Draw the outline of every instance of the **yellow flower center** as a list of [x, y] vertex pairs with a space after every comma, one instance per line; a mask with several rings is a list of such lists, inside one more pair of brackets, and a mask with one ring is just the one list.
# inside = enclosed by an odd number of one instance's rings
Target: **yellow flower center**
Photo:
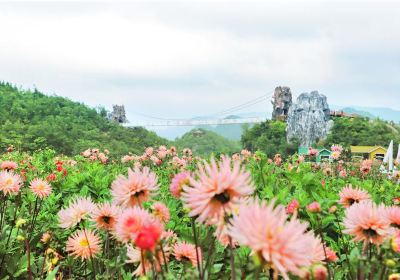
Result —
[[43, 191], [45, 190], [45, 188], [44, 184], [39, 184], [37, 187], [38, 190]]
[[12, 185], [14, 182], [12, 178], [10, 178], [6, 180], [6, 185]]
[[83, 247], [88, 247], [89, 245], [89, 243], [87, 239], [85, 238], [83, 239], [78, 243]]

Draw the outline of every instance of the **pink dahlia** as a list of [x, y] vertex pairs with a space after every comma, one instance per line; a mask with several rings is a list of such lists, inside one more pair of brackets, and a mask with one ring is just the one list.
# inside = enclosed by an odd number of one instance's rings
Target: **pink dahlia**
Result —
[[120, 214], [121, 210], [119, 207], [108, 202], [105, 202], [105, 203], [97, 205], [93, 210], [91, 214], [91, 216], [92, 220], [96, 222], [98, 228], [104, 229], [109, 231], [113, 231], [115, 230], [115, 226], [117, 222], [119, 214]]
[[338, 160], [340, 158], [341, 154], [341, 153], [337, 151], [333, 151], [330, 156], [333, 160]]
[[[254, 190], [251, 180], [250, 173], [242, 169], [239, 162], [231, 162], [231, 158], [223, 157], [222, 161], [218, 165], [213, 158], [210, 164], [199, 165], [197, 173], [198, 179], [190, 178], [190, 186], [184, 186], [184, 192], [182, 195], [182, 199], [186, 206], [191, 209], [189, 215], [193, 217], [198, 216], [197, 220], [204, 223], [205, 221], [214, 222], [226, 214], [230, 214], [234, 208], [238, 205], [241, 198], [244, 198], [252, 194]], [[232, 163], [233, 168], [230, 167]]]
[[95, 209], [95, 205], [90, 198], [78, 198], [71, 201], [68, 207], [59, 211], [58, 214], [60, 226], [62, 228], [71, 228], [75, 226], [83, 220], [87, 218], [92, 214]]
[[400, 207], [396, 206], [392, 206], [387, 208], [386, 207], [387, 218], [389, 219], [391, 227], [393, 228], [395, 232], [399, 232], [400, 230]]
[[0, 165], [0, 169], [7, 170], [14, 170], [18, 168], [18, 164], [16, 162], [12, 161], [3, 161]]
[[[198, 262], [197, 263], [196, 249], [195, 245], [187, 243], [183, 241], [184, 242], [179, 242], [175, 244], [174, 245], [172, 249], [172, 253], [178, 261], [189, 261], [192, 265], [192, 266], [196, 267]], [[199, 261], [201, 262], [202, 258], [201, 249], [197, 247], [197, 253], [199, 257]]]
[[344, 188], [343, 188], [339, 194], [340, 198], [339, 203], [343, 205], [346, 209], [355, 203], [358, 203], [362, 201], [366, 201], [371, 199], [371, 198], [368, 192], [359, 188], [353, 188], [352, 185], [348, 185]]
[[167, 224], [170, 218], [170, 213], [168, 207], [163, 203], [159, 202], [155, 202], [152, 207], [153, 211], [152, 214], [156, 217], [162, 222]]
[[343, 232], [350, 235], [354, 236], [354, 241], [364, 241], [365, 243], [382, 244], [387, 237], [389, 233], [390, 221], [387, 217], [385, 207], [382, 205], [377, 206], [371, 201], [363, 201], [353, 205], [347, 209], [344, 221], [345, 230]]
[[89, 230], [84, 229], [77, 231], [68, 238], [66, 250], [71, 253], [69, 254], [75, 258], [80, 258], [83, 260], [87, 259], [94, 258], [101, 252], [101, 243], [100, 239], [97, 234]]
[[170, 191], [172, 195], [176, 198], [180, 198], [182, 190], [185, 185], [189, 185], [190, 181], [191, 173], [186, 171], [187, 172], [183, 172], [176, 174], [172, 180], [170, 187]]
[[123, 211], [119, 217], [115, 227], [115, 234], [117, 238], [123, 242], [127, 242], [134, 241], [136, 237], [143, 227], [150, 224], [156, 220], [149, 212], [136, 206], [132, 208], [128, 208]]
[[137, 205], [141, 206], [143, 202], [150, 200], [151, 193], [158, 189], [157, 178], [155, 173], [151, 172], [148, 167], [144, 167], [142, 172], [138, 167], [133, 171], [129, 167], [128, 172], [128, 178], [121, 175], [118, 176], [116, 180], [112, 183], [111, 188], [111, 193], [113, 197], [115, 204], [120, 205], [124, 207], [131, 207]]
[[280, 205], [275, 208], [273, 202], [267, 205], [265, 202], [253, 202], [248, 205], [241, 205], [237, 215], [233, 215], [231, 226], [229, 228], [230, 235], [242, 245], [248, 246], [259, 257], [263, 264], [268, 265], [278, 273], [280, 273], [284, 279], [289, 279], [289, 273], [297, 275], [301, 275], [301, 267], [308, 267], [314, 262], [317, 254], [311, 253], [312, 252], [320, 251], [317, 240], [312, 232], [307, 232], [308, 223], [303, 223], [293, 217], [289, 221], [284, 207]]
[[38, 197], [42, 199], [49, 196], [52, 191], [52, 188], [50, 184], [46, 181], [37, 178], [33, 180], [32, 180], [30, 184], [30, 188], [33, 193]]
[[13, 195], [17, 194], [22, 186], [23, 186], [23, 182], [21, 177], [13, 172], [14, 171], [0, 171], [0, 191], [2, 191], [4, 195], [13, 194]]
[[315, 201], [311, 203], [312, 204], [307, 205], [307, 210], [312, 213], [316, 213], [321, 212], [321, 207], [319, 203]]
[[337, 152], [342, 153], [343, 149], [344, 148], [340, 145], [332, 145], [331, 147], [331, 151], [333, 152]]

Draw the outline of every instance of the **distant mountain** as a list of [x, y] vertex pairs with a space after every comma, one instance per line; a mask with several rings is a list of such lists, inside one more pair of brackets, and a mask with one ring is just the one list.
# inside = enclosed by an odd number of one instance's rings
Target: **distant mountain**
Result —
[[391, 109], [392, 108], [376, 107], [360, 107], [358, 106], [344, 107], [332, 105], [330, 109], [337, 110], [343, 110], [344, 112], [357, 114], [363, 116], [373, 119], [375, 119], [379, 118], [383, 120], [392, 121], [396, 123], [400, 123], [400, 111]]

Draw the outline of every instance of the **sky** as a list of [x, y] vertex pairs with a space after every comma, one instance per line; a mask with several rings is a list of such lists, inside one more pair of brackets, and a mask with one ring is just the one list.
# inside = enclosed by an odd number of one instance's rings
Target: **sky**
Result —
[[[201, 115], [209, 115], [264, 95], [271, 95], [276, 85], [289, 86], [295, 95], [316, 90], [327, 96], [329, 103], [342, 106], [364, 106], [400, 108], [400, 3], [379, 1], [275, 1], [188, 1], [80, 2], [0, 2], [0, 79], [24, 88], [36, 88], [45, 93], [59, 95], [94, 106], [103, 106], [110, 109], [113, 104], [124, 104], [130, 121], [143, 120], [143, 115], [165, 118], [188, 118]], [[269, 100], [264, 101], [242, 111], [271, 112]]]

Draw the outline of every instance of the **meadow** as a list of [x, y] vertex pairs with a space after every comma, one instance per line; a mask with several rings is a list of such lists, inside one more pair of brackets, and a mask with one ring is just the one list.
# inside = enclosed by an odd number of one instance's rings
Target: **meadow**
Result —
[[239, 154], [202, 159], [193, 154], [189, 148], [179, 152], [173, 147], [147, 148], [143, 154], [116, 157], [106, 150], [89, 149], [73, 157], [64, 156], [47, 149], [29, 153], [19, 152], [11, 147], [0, 156], [0, 235], [0, 279], [257, 279], [400, 279], [399, 259], [400, 245], [400, 198], [397, 172], [390, 178], [379, 171], [379, 164], [368, 160], [352, 161], [341, 146], [333, 145], [331, 160], [320, 164], [313, 163], [316, 150], [310, 149], [308, 156], [292, 155], [285, 160], [278, 154], [270, 158], [261, 152], [254, 153], [244, 150]]

